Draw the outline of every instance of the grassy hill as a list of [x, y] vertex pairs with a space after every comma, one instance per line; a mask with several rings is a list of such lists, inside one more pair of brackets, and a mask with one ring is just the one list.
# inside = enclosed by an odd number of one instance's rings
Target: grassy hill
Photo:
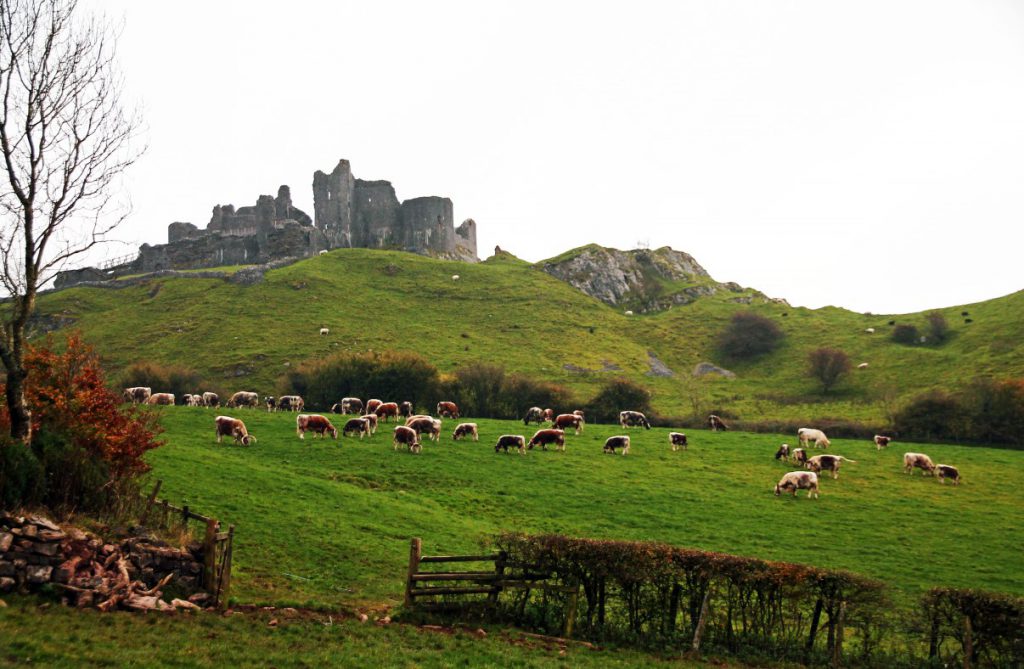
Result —
[[[79, 328], [98, 349], [113, 373], [140, 360], [186, 365], [202, 373], [206, 388], [228, 393], [245, 388], [273, 394], [282, 373], [299, 362], [341, 351], [412, 350], [425, 356], [446, 373], [470, 361], [500, 362], [509, 370], [565, 384], [586, 400], [609, 376], [628, 376], [653, 390], [656, 410], [669, 415], [691, 414], [695, 399], [701, 412], [712, 408], [729, 411], [745, 419], [798, 419], [843, 418], [882, 422], [883, 409], [878, 400], [884, 392], [905, 398], [932, 387], [959, 387], [977, 376], [1008, 377], [1024, 374], [1024, 348], [1016, 345], [1024, 320], [1024, 291], [977, 304], [940, 309], [952, 326], [951, 338], [941, 346], [905, 346], [889, 340], [890, 322], [923, 324], [923, 315], [865, 315], [831, 307], [815, 310], [789, 307], [758, 298], [756, 291], [718, 293], [658, 313], [630, 316], [587, 296], [529, 264], [505, 254], [477, 265], [437, 260], [406, 253], [353, 249], [336, 251], [267, 273], [264, 282], [247, 287], [221, 279], [155, 278], [117, 288], [73, 288], [40, 297], [41, 322], [64, 329]], [[735, 363], [717, 358], [713, 340], [734, 312], [747, 308], [776, 320], [787, 335], [779, 350], [753, 362]], [[825, 345], [845, 349], [856, 363], [869, 362], [869, 369], [856, 372], [826, 398], [804, 374], [808, 351]], [[704, 360], [730, 367], [739, 378], [692, 378], [691, 369]], [[672, 378], [649, 376], [651, 353], [676, 372]], [[331, 328], [328, 336], [317, 335], [320, 327]]]

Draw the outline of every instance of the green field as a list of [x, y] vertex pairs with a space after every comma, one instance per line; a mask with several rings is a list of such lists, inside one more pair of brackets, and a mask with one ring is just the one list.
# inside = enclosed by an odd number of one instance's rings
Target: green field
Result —
[[[978, 304], [941, 309], [951, 326], [950, 340], [940, 346], [906, 346], [889, 340], [889, 320], [923, 326], [923, 315], [865, 315], [831, 307], [813, 310], [769, 303], [747, 294], [724, 292], [655, 314], [630, 316], [589, 297], [527, 263], [505, 256], [474, 265], [437, 260], [400, 252], [345, 249], [269, 272], [264, 282], [247, 288], [220, 279], [158, 278], [118, 289], [74, 288], [40, 296], [39, 312], [82, 332], [103, 357], [113, 379], [126, 366], [141, 361], [188, 365], [201, 373], [205, 389], [228, 393], [243, 389], [276, 395], [282, 374], [296, 364], [339, 351], [410, 350], [422, 354], [444, 373], [478, 359], [503, 364], [508, 370], [564, 384], [585, 401], [611, 376], [626, 375], [653, 390], [655, 408], [665, 415], [691, 415], [696, 397], [699, 414], [722, 409], [743, 419], [860, 420], [882, 424], [885, 411], [879, 400], [885, 393], [903, 400], [931, 388], [960, 388], [977, 377], [1014, 378], [1024, 373], [1024, 348], [1016, 344], [1024, 325], [1024, 291]], [[774, 319], [787, 335], [780, 349], [754, 362], [736, 363], [718, 359], [713, 341], [733, 313], [748, 308]], [[822, 397], [805, 373], [807, 352], [823, 345], [847, 350], [854, 363], [869, 362], [869, 369], [855, 372], [830, 395]], [[723, 364], [737, 373], [739, 378], [694, 380], [690, 372], [702, 360]], [[649, 351], [677, 372], [673, 378], [650, 377]], [[317, 334], [322, 326], [331, 328], [328, 337]]]
[[[473, 552], [499, 531], [556, 532], [589, 537], [655, 541], [757, 557], [848, 569], [889, 583], [898, 599], [914, 597], [935, 585], [981, 588], [1024, 595], [1023, 513], [1020, 508], [1020, 487], [1024, 479], [1024, 454], [1018, 451], [944, 445], [895, 444], [882, 452], [866, 441], [834, 440], [830, 450], [858, 461], [844, 464], [838, 481], [824, 480], [820, 500], [775, 498], [771, 490], [780, 476], [794, 467], [772, 459], [784, 436], [691, 431], [688, 451], [670, 452], [664, 429], [632, 430], [633, 446], [629, 456], [602, 454], [603, 439], [623, 431], [619, 426], [588, 425], [582, 435], [568, 435], [566, 453], [533, 451], [524, 456], [496, 454], [492, 445], [500, 433], [533, 434], [519, 422], [480, 420], [481, 442], [451, 442], [449, 424], [440, 444], [427, 443], [419, 456], [392, 449], [389, 425], [369, 439], [299, 440], [294, 434], [294, 414], [247, 410], [231, 412], [243, 418], [259, 443], [249, 448], [214, 444], [213, 410], [177, 407], [163, 412], [168, 446], [152, 451], [149, 458], [168, 498], [237, 525], [235, 597], [243, 602], [327, 606], [386, 606], [400, 603], [409, 537], [422, 536], [427, 554]], [[958, 487], [902, 473], [902, 452], [925, 451], [937, 462], [959, 465], [965, 482]]]

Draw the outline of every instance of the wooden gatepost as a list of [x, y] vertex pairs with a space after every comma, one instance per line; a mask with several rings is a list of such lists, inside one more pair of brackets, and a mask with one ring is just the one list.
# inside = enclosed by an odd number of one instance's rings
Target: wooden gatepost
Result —
[[[496, 609], [501, 593], [511, 589], [535, 590], [568, 594], [566, 615], [562, 630], [564, 638], [570, 637], [574, 627], [580, 586], [551, 584], [546, 582], [552, 577], [548, 574], [530, 573], [527, 565], [512, 565], [504, 552], [469, 555], [444, 555], [426, 556], [422, 554], [422, 539], [412, 538], [410, 544], [409, 561], [406, 578], [404, 602], [407, 608], [424, 611], [458, 611], [464, 609], [468, 602], [437, 602], [432, 599], [439, 596], [488, 595], [487, 606]], [[423, 565], [474, 563], [492, 563], [489, 569], [457, 571], [453, 568], [447, 568], [442, 571], [422, 570]], [[443, 585], [427, 585], [430, 583], [443, 583]], [[509, 573], [513, 567], [518, 573]], [[453, 581], [460, 585], [450, 585]]]

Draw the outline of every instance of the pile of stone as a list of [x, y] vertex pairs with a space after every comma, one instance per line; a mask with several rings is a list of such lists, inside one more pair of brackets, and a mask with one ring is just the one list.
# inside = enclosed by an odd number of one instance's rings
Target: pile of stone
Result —
[[[210, 602], [210, 595], [199, 590], [203, 567], [200, 546], [196, 544], [184, 549], [172, 548], [162, 541], [148, 536], [133, 537], [117, 543], [107, 543], [98, 537], [76, 528], [63, 529], [46, 518], [0, 512], [0, 593], [14, 591], [25, 593], [49, 584], [63, 592], [65, 604], [85, 608], [94, 607], [104, 611], [117, 609], [169, 611], [179, 609], [198, 609]], [[187, 599], [164, 601], [163, 592], [168, 586]]]

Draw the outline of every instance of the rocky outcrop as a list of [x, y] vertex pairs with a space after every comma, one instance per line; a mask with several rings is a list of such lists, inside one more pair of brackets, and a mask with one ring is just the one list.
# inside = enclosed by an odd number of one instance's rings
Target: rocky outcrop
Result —
[[709, 374], [716, 374], [731, 379], [736, 378], [736, 374], [733, 372], [715, 365], [709, 362], [701, 362], [694, 367], [693, 376], [698, 377], [702, 377]]

